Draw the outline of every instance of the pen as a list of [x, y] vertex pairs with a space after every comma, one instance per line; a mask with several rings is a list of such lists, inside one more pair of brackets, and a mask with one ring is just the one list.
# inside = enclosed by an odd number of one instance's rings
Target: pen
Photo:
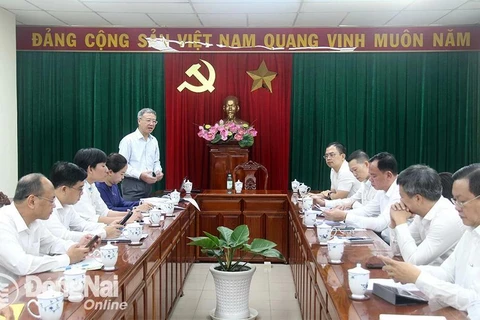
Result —
[[89, 264], [87, 263], [85, 264], [83, 264], [79, 266], [75, 265], [76, 266], [70, 265], [65, 267], [65, 270], [69, 270], [73, 268], [71, 267], [78, 267], [83, 268], [88, 266]]

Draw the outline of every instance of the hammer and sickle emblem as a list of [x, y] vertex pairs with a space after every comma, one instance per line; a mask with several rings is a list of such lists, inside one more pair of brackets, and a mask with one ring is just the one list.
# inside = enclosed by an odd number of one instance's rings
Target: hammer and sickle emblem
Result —
[[210, 78], [206, 79], [203, 74], [199, 72], [201, 65], [197, 63], [193, 65], [184, 73], [190, 77], [193, 76], [198, 79], [198, 81], [203, 85], [197, 86], [191, 84], [186, 81], [184, 81], [181, 85], [177, 87], [177, 90], [181, 92], [186, 88], [191, 91], [197, 93], [205, 92], [206, 91], [212, 92], [216, 89], [213, 85], [215, 81], [216, 77], [215, 69], [213, 67], [210, 63], [204, 60], [200, 59], [200, 61], [204, 63], [208, 69], [209, 73], [209, 77]]

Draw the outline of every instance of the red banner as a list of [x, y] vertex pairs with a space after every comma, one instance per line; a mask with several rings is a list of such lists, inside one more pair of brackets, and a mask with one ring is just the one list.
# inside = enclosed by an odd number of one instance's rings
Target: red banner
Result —
[[371, 28], [255, 28], [238, 29], [232, 28], [208, 28], [202, 29], [180, 28], [107, 28], [73, 27], [41, 27], [17, 26], [17, 50], [59, 51], [119, 51], [140, 52], [151, 51], [172, 52], [314, 52], [321, 51], [345, 52], [432, 51], [480, 50], [480, 26], [456, 27], [449, 27]]

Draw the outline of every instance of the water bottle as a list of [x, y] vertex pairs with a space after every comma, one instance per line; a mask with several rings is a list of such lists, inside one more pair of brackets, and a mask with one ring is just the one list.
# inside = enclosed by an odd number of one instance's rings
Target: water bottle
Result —
[[233, 190], [233, 178], [231, 173], [228, 173], [227, 176], [226, 187], [227, 185], [227, 193], [231, 194]]

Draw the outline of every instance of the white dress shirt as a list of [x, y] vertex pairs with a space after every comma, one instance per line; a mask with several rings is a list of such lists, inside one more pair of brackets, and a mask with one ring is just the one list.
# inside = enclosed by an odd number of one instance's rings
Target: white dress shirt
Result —
[[86, 179], [84, 182], [83, 193], [79, 201], [74, 205], [73, 205], [76, 212], [79, 213], [82, 218], [88, 221], [94, 222], [98, 222], [99, 216], [106, 217], [108, 214], [109, 210], [107, 206], [101, 197], [99, 192], [94, 183], [90, 185]]
[[[50, 232], [39, 220], [35, 220], [28, 227], [14, 204], [0, 208], [0, 274], [5, 274], [14, 277], [43, 272], [53, 269], [69, 265], [70, 259], [66, 252], [74, 243], [74, 242], [61, 239], [54, 236]], [[49, 254], [59, 254], [52, 256]]]
[[417, 265], [439, 265], [448, 258], [453, 251], [466, 229], [453, 204], [445, 198], [441, 197], [424, 217], [415, 215], [411, 224], [403, 223], [390, 230], [391, 244], [392, 250], [394, 254], [401, 253], [404, 261]]
[[345, 159], [337, 173], [332, 167], [330, 175], [331, 185], [331, 190], [342, 191], [347, 191], [349, 192], [347, 197], [350, 197], [354, 195], [356, 191], [360, 188], [360, 181], [358, 181], [350, 170], [348, 164], [348, 163]]
[[480, 226], [474, 229], [469, 226], [458, 243], [453, 253], [439, 266], [419, 266], [422, 271], [415, 284], [430, 300], [434, 300], [443, 305], [447, 305], [466, 312], [468, 306], [475, 301], [480, 301], [480, 254], [477, 253], [480, 249]]
[[147, 171], [157, 172], [162, 170], [159, 158], [160, 158], [160, 153], [157, 139], [156, 139], [151, 133], [146, 141], [139, 129], [129, 134], [122, 139], [119, 145], [119, 153], [123, 155], [127, 159], [128, 167], [125, 175], [128, 177], [139, 179], [142, 172]]
[[400, 201], [399, 187], [395, 178], [395, 180], [386, 192], [382, 190], [378, 190], [374, 198], [364, 206], [347, 211], [347, 215], [345, 221], [347, 225], [359, 228], [364, 228], [379, 232], [380, 232], [388, 228], [390, 221], [390, 208], [392, 204]]
[[354, 195], [350, 197], [342, 199], [329, 200], [325, 200], [325, 206], [328, 208], [332, 208], [341, 205], [352, 205], [352, 208], [357, 208], [365, 205], [375, 197], [377, 190], [371, 186], [371, 182], [368, 180], [360, 183], [360, 188], [356, 191]]
[[49, 219], [41, 222], [50, 230], [50, 232], [54, 235], [60, 238], [77, 242], [85, 235], [89, 234], [98, 235], [103, 238], [106, 238], [105, 224], [88, 221], [84, 219], [77, 213], [72, 205], [67, 205], [63, 206], [58, 199], [55, 199], [55, 207]]

